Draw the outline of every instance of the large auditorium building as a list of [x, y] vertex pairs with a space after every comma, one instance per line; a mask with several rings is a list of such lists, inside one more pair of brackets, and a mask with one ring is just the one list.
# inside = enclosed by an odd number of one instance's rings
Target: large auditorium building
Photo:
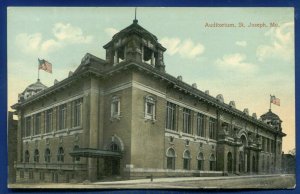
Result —
[[133, 23], [113, 36], [111, 41], [104, 45], [106, 52], [105, 60], [88, 53], [82, 59], [81, 63], [74, 72], [70, 72], [68, 77], [50, 87], [43, 85], [40, 80], [28, 86], [19, 96], [18, 102], [12, 106], [18, 116], [17, 149], [17, 160], [15, 164], [17, 182], [68, 182], [95, 181], [109, 179], [127, 179], [144, 178], [149, 176], [158, 177], [183, 176], [224, 176], [236, 174], [264, 174], [280, 172], [282, 144], [282, 139], [285, 135], [282, 131], [280, 118], [270, 110], [259, 118], [255, 114], [249, 115], [248, 109], [241, 111], [236, 109], [234, 100], [226, 105], [221, 94], [215, 97], [211, 96], [208, 91], [204, 92], [198, 90], [196, 84], [189, 85], [183, 81], [181, 77], [174, 77], [165, 72], [164, 53], [166, 49], [158, 41], [157, 37], [143, 28], [134, 19]]

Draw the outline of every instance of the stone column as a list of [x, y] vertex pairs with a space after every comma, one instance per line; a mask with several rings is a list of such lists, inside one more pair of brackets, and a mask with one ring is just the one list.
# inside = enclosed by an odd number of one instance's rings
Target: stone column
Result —
[[65, 105], [67, 106], [67, 110], [65, 111], [67, 111], [66, 116], [66, 128], [70, 129], [71, 127], [72, 129], [72, 122], [71, 124], [72, 120], [72, 102], [69, 102]]
[[205, 118], [205, 128], [204, 129], [205, 133], [205, 137], [208, 138], [209, 138], [209, 118], [207, 115]]
[[155, 66], [154, 65], [155, 61], [154, 55], [154, 51], [152, 51], [151, 56], [151, 65]]
[[40, 120], [41, 124], [40, 128], [41, 130], [40, 129], [40, 134], [44, 134], [45, 132], [45, 113], [46, 113], [44, 110], [42, 113], [41, 111], [41, 116]]
[[192, 133], [193, 135], [197, 135], [197, 124], [198, 126], [197, 119], [197, 114], [199, 113], [195, 112], [191, 115], [193, 115], [192, 120]]
[[[90, 115], [89, 122], [89, 132], [90, 130], [89, 137], [89, 148], [93, 148], [97, 149], [98, 147], [98, 130], [99, 106], [99, 83], [97, 79], [92, 77], [91, 79], [90, 94], [89, 98], [90, 100], [90, 106], [89, 117]], [[95, 158], [88, 158], [88, 176], [90, 181], [95, 181], [97, 177], [97, 159]]]
[[118, 63], [118, 54], [117, 50], [115, 50], [114, 55], [114, 65]]
[[53, 108], [52, 117], [52, 129], [53, 133], [54, 131], [58, 130], [58, 118], [57, 120], [58, 116], [57, 112], [58, 108], [56, 107]]
[[[22, 162], [23, 154], [23, 148], [22, 150], [23, 146], [22, 133], [22, 129], [26, 130], [25, 129], [22, 124], [25, 124], [21, 121], [24, 119], [23, 115], [21, 111], [18, 111], [18, 119], [17, 136], [17, 160], [18, 162]], [[8, 145], [11, 146], [15, 146], [13, 145]], [[9, 130], [11, 130], [10, 128]]]

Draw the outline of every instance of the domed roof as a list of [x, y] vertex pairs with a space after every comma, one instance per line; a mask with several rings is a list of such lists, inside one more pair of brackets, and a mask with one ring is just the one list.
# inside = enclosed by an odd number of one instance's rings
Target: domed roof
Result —
[[47, 88], [47, 86], [46, 86], [40, 82], [39, 78], [35, 83], [29, 85], [20, 95], [19, 93], [19, 101], [21, 101], [25, 100], [30, 97], [43, 90]]
[[138, 20], [134, 19], [132, 24], [120, 31], [113, 36], [111, 41], [105, 45], [103, 46], [106, 50], [112, 43], [113, 45], [113, 41], [122, 37], [128, 37], [129, 34], [136, 34], [146, 39], [151, 40], [152, 44], [158, 44], [159, 47], [165, 51], [167, 49], [165, 48], [157, 42], [158, 40], [156, 36], [148, 31], [138, 24]]
[[271, 121], [276, 120], [280, 120], [279, 116], [272, 112], [270, 108], [269, 111], [266, 113], [262, 115], [261, 114], [261, 119], [264, 120], [270, 120]]

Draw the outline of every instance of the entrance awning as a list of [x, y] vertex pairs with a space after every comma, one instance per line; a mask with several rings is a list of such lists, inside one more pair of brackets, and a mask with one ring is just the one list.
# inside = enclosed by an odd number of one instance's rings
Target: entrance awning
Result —
[[104, 157], [114, 157], [121, 158], [122, 156], [121, 152], [116, 151], [104, 150], [97, 149], [91, 148], [78, 148], [76, 149], [75, 149], [69, 154], [73, 157], [91, 157], [95, 158]]

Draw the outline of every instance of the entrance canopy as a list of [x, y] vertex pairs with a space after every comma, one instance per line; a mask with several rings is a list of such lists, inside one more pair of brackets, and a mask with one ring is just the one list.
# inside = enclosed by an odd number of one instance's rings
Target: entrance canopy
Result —
[[73, 157], [91, 157], [95, 158], [104, 157], [113, 157], [120, 158], [122, 157], [121, 152], [117, 151], [103, 150], [91, 148], [79, 148], [75, 149], [69, 154]]

